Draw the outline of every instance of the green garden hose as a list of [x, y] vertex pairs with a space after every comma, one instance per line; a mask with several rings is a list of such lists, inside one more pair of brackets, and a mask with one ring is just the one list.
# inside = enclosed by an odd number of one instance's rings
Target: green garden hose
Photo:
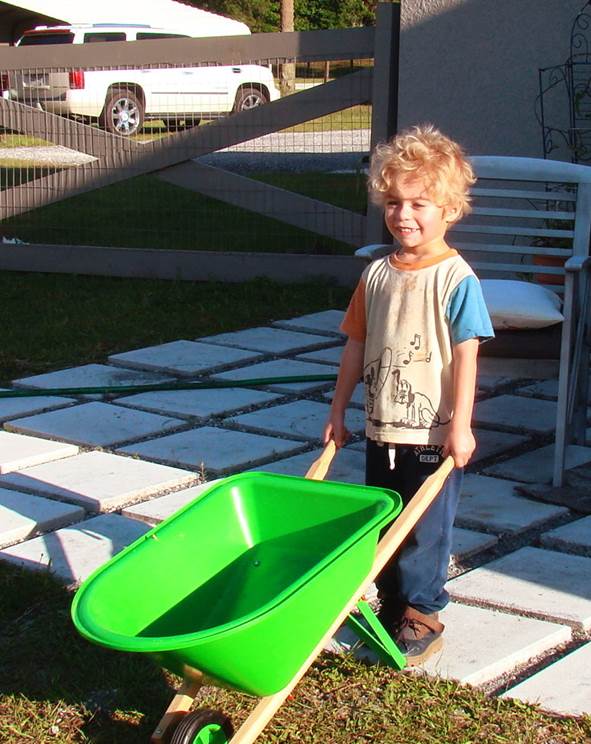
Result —
[[63, 395], [116, 394], [124, 394], [163, 391], [212, 389], [221, 388], [238, 388], [277, 384], [286, 384], [308, 382], [334, 382], [337, 378], [336, 374], [319, 375], [282, 376], [253, 378], [236, 381], [216, 381], [170, 382], [139, 385], [106, 386], [88, 387], [71, 387], [36, 389], [18, 389], [0, 390], [0, 399], [7, 398], [20, 398]]

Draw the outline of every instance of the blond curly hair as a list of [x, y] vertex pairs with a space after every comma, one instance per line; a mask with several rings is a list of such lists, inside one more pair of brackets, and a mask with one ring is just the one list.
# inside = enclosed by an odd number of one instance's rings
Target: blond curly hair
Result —
[[430, 199], [439, 206], [453, 206], [457, 211], [457, 219], [470, 212], [469, 188], [476, 180], [472, 167], [460, 145], [444, 135], [430, 123], [406, 129], [387, 142], [377, 145], [371, 158], [368, 179], [368, 187], [371, 200], [376, 204], [383, 207], [395, 180], [405, 176], [414, 179], [423, 179]]

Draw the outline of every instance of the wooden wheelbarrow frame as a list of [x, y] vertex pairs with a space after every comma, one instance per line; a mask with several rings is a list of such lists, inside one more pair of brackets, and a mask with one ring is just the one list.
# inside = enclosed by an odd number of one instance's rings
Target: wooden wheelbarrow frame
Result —
[[[454, 467], [453, 457], [448, 456], [434, 473], [428, 477], [378, 543], [375, 559], [369, 574], [314, 648], [288, 685], [273, 695], [262, 697], [254, 709], [227, 744], [253, 744], [312, 664], [362, 599], [368, 587], [372, 583], [395, 553], [437, 496]], [[173, 699], [151, 737], [152, 744], [164, 744], [181, 717], [189, 712], [201, 687], [210, 682], [204, 674], [198, 678], [186, 679]], [[332, 440], [326, 446], [322, 454], [310, 467], [305, 477], [314, 480], [323, 480], [336, 453], [336, 446]]]

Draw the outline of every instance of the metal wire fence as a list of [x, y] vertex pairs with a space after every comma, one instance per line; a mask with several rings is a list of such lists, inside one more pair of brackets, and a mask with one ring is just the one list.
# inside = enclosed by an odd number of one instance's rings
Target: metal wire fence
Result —
[[63, 29], [57, 38], [50, 30], [31, 33], [18, 48], [0, 50], [0, 239], [3, 243], [222, 251], [348, 254], [366, 238], [365, 164], [371, 144], [375, 29], [247, 36], [210, 39], [162, 38], [147, 41], [136, 28], [137, 41], [112, 40], [113, 29]]

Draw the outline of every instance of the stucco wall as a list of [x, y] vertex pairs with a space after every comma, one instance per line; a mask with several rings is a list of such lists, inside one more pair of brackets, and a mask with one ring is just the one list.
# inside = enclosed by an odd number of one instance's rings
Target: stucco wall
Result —
[[402, 0], [402, 25], [400, 59], [400, 89], [399, 122], [401, 127], [430, 120], [448, 134], [463, 143], [470, 153], [539, 156], [543, 155], [541, 130], [534, 113], [535, 100], [538, 94], [538, 68], [563, 63], [568, 56], [571, 26], [576, 15], [584, 4], [584, 0]]

